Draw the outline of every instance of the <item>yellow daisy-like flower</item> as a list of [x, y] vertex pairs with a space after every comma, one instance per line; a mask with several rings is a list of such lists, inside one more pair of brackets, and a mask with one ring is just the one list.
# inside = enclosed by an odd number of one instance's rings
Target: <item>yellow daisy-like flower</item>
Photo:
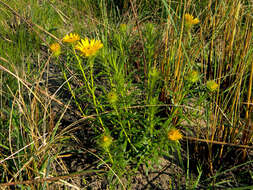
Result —
[[84, 41], [82, 38], [80, 43], [79, 41], [78, 43], [75, 47], [75, 49], [79, 50], [83, 56], [89, 57], [95, 55], [99, 49], [100, 49], [104, 46], [103, 45], [100, 40], [97, 40], [93, 39], [89, 41], [88, 37], [87, 39], [86, 37]]
[[206, 85], [208, 89], [212, 92], [216, 91], [219, 86], [214, 80], [209, 80], [211, 81], [207, 81]]
[[59, 43], [54, 43], [50, 45], [50, 49], [53, 53], [54, 56], [59, 56], [61, 52], [61, 47]]
[[181, 132], [177, 129], [171, 129], [168, 133], [168, 139], [172, 141], [176, 141], [182, 139], [183, 136], [182, 136]]
[[190, 28], [194, 25], [198, 24], [200, 22], [198, 18], [194, 18], [191, 14], [186, 13], [184, 17], [185, 19], [185, 23], [186, 27], [189, 27]]
[[66, 35], [63, 39], [62, 41], [65, 42], [69, 43], [73, 43], [80, 40], [80, 36], [77, 34], [69, 33], [71, 34]]

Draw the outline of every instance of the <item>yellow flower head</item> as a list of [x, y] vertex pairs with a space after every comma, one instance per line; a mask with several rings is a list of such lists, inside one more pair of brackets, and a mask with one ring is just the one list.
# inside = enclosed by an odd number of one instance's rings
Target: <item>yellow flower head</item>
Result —
[[216, 91], [219, 86], [214, 80], [211, 80], [207, 81], [206, 85], [208, 89], [212, 92]]
[[50, 49], [53, 53], [54, 56], [59, 56], [61, 52], [61, 48], [59, 43], [54, 43], [50, 45]]
[[63, 39], [62, 41], [65, 42], [69, 43], [73, 43], [80, 40], [80, 36], [77, 34], [69, 33], [71, 34], [66, 35]]
[[97, 40], [93, 39], [89, 41], [88, 37], [87, 39], [86, 37], [84, 41], [82, 38], [80, 43], [79, 41], [78, 43], [75, 47], [75, 49], [79, 50], [81, 53], [83, 55], [87, 57], [95, 55], [99, 49], [100, 49], [104, 46], [103, 45], [100, 40]]
[[182, 136], [181, 132], [177, 129], [171, 129], [168, 133], [168, 139], [172, 141], [176, 141], [182, 139], [183, 136]]
[[185, 19], [185, 23], [186, 27], [189, 27], [190, 28], [194, 25], [198, 24], [200, 22], [198, 18], [194, 18], [191, 14], [186, 13], [184, 17]]
[[108, 134], [103, 134], [105, 135], [101, 136], [100, 140], [100, 144], [102, 148], [107, 149], [110, 147], [113, 141], [113, 138]]

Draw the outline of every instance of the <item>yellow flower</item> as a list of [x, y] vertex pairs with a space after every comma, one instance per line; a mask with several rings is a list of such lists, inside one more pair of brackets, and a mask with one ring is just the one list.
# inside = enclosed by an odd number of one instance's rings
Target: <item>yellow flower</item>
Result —
[[59, 43], [54, 43], [50, 45], [50, 49], [53, 53], [54, 56], [59, 56], [61, 52], [61, 48]]
[[88, 37], [87, 39], [86, 37], [84, 41], [82, 38], [80, 43], [79, 41], [78, 43], [75, 47], [75, 49], [79, 50], [81, 53], [83, 55], [87, 57], [95, 55], [99, 49], [103, 47], [103, 45], [100, 40], [97, 40], [93, 39], [89, 41]]
[[65, 42], [69, 43], [73, 43], [80, 40], [80, 36], [77, 34], [69, 33], [71, 34], [66, 35], [63, 39], [62, 41]]
[[171, 129], [168, 133], [168, 139], [172, 141], [176, 141], [182, 139], [183, 136], [182, 136], [181, 132], [177, 129]]
[[206, 85], [208, 89], [212, 92], [216, 91], [219, 86], [214, 80], [211, 80], [207, 81]]
[[194, 25], [198, 24], [200, 22], [198, 18], [194, 18], [191, 14], [186, 13], [184, 17], [185, 19], [185, 26], [188, 28], [190, 28]]
[[113, 141], [113, 139], [110, 135], [106, 134], [102, 135], [104, 136], [101, 136], [100, 140], [100, 144], [102, 148], [107, 149], [109, 148]]

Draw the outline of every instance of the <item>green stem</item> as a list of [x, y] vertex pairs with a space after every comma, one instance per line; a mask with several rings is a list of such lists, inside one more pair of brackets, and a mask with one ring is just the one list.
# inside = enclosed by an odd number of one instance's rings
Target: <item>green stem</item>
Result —
[[[138, 151], [134, 145], [132, 143], [123, 125], [121, 121], [121, 119], [120, 115], [116, 106], [114, 106], [114, 108], [119, 119], [119, 122], [122, 129], [129, 143], [133, 148], [137, 153]], [[128, 125], [130, 125], [129, 122]]]
[[78, 108], [83, 116], [86, 116], [82, 110], [82, 109], [76, 98], [74, 91], [73, 91], [69, 82], [66, 75], [65, 71], [62, 69], [63, 71], [64, 78], [67, 82], [67, 84], [73, 98], [74, 98], [75, 102], [78, 107]]
[[72, 46], [74, 54], [78, 62], [79, 67], [81, 71], [86, 84], [92, 96], [94, 105], [95, 107], [96, 113], [98, 116], [99, 121], [101, 125], [105, 132], [105, 130], [104, 125], [101, 118], [99, 114], [99, 112], [97, 108], [97, 102], [95, 94], [94, 82], [93, 75], [93, 71], [94, 59], [93, 57], [89, 59], [88, 60], [88, 61], [90, 65], [90, 69], [91, 77], [90, 75], [91, 81], [91, 87], [89, 82], [90, 81], [88, 81], [83, 68], [82, 63], [82, 62], [79, 57], [76, 53], [74, 46]]
[[113, 165], [113, 161], [112, 156], [108, 148], [106, 148], [106, 152], [108, 153], [109, 157], [110, 160]]
[[101, 118], [99, 114], [99, 112], [97, 106], [97, 102], [95, 92], [94, 84], [93, 71], [94, 60], [93, 56], [90, 60], [89, 58], [90, 70], [91, 86], [91, 91], [90, 89], [93, 99], [93, 101], [97, 115], [98, 115], [98, 120], [99, 118], [100, 123], [104, 130], [105, 132], [105, 129]]

